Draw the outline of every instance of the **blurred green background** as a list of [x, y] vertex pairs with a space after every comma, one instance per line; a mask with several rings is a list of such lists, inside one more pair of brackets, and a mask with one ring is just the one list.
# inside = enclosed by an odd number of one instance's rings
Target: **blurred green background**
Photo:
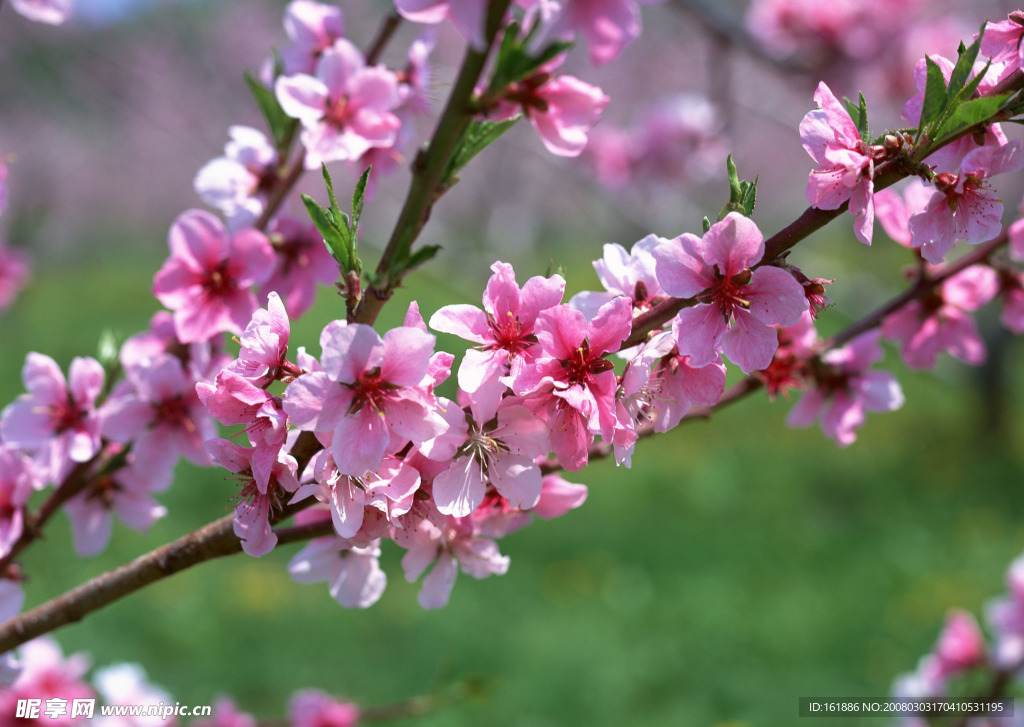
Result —
[[[839, 449], [816, 429], [790, 430], [783, 423], [790, 401], [769, 402], [761, 395], [640, 445], [631, 470], [602, 461], [568, 478], [591, 487], [586, 506], [552, 522], [538, 522], [500, 542], [513, 561], [508, 575], [481, 581], [460, 575], [447, 608], [427, 613], [416, 604], [417, 585], [404, 582], [397, 547], [384, 547], [389, 586], [380, 602], [367, 611], [345, 611], [330, 599], [325, 585], [293, 585], [285, 571], [295, 545], [258, 559], [240, 556], [199, 566], [117, 603], [55, 634], [66, 653], [86, 650], [97, 667], [125, 661], [143, 664], [152, 680], [184, 704], [205, 704], [224, 694], [261, 718], [282, 717], [292, 691], [312, 686], [374, 706], [465, 685], [460, 698], [398, 725], [570, 725], [786, 725], [796, 723], [799, 697], [881, 697], [933, 644], [950, 607], [979, 611], [1004, 590], [1003, 572], [1024, 549], [1024, 433], [1020, 346], [1007, 346], [988, 369], [972, 371], [944, 359], [934, 373], [906, 373], [891, 352], [885, 365], [895, 370], [908, 398], [903, 411], [870, 417], [854, 447]], [[1, 151], [17, 150], [19, 162], [11, 167], [12, 207], [0, 221], [32, 249], [36, 277], [11, 309], [0, 315], [0, 403], [21, 393], [20, 369], [27, 351], [48, 352], [65, 368], [75, 355], [93, 355], [104, 330], [128, 336], [144, 328], [157, 306], [148, 289], [165, 253], [165, 233], [177, 211], [199, 204], [189, 187], [194, 170], [221, 151], [227, 123], [257, 122], [238, 77], [280, 39], [280, 3], [266, 3], [242, 21], [208, 3], [130, 27], [26, 32], [15, 23], [0, 24], [6, 67], [30, 75], [29, 101], [86, 133], [72, 142], [15, 104], [6, 106]], [[441, 205], [457, 214], [433, 220], [428, 241], [446, 249], [387, 309], [380, 328], [398, 323], [409, 300], [417, 298], [425, 315], [448, 302], [478, 303], [490, 259], [514, 261], [521, 280], [563, 263], [572, 292], [598, 285], [589, 264], [604, 243], [639, 238], [621, 199], [599, 202], [578, 178], [548, 204], [567, 220], [533, 220], [514, 207], [489, 206], [484, 194], [521, 185], [525, 204], [550, 189], [506, 170], [511, 157], [540, 157], [539, 145], [528, 130], [518, 130], [480, 160], [503, 174], [488, 187], [469, 177]], [[227, 513], [236, 487], [222, 475], [181, 464], [175, 487], [161, 498], [171, 514], [143, 535], [117, 525], [110, 549], [89, 561], [72, 556], [66, 519], [60, 515], [24, 559], [29, 607]], [[840, 304], [822, 317], [822, 331], [833, 332], [898, 289], [903, 253], [881, 238], [871, 250], [854, 243], [845, 218], [792, 257], [808, 274], [840, 277], [830, 293]], [[808, 161], [799, 156], [796, 176], [740, 158], [741, 175], [761, 174], [765, 203], [756, 216], [766, 233], [780, 228], [791, 212], [772, 204], [773, 195], [800, 205]], [[664, 236], [698, 229], [699, 214], [713, 213], [727, 193], [723, 179], [669, 210]], [[343, 311], [338, 299], [324, 289], [316, 308], [294, 327], [292, 343], [318, 353], [318, 329]], [[404, 189], [381, 190], [363, 222], [370, 260]], [[808, 90], [787, 111], [783, 157], [801, 155], [794, 125], [811, 104]], [[104, 147], [89, 134], [133, 122], [167, 138], [151, 145], [121, 131]], [[181, 49], [224, 45], [225, 28], [239, 29], [247, 45], [209, 57]], [[50, 170], [28, 149], [26, 139], [55, 154]], [[85, 108], [111, 111], [116, 119], [80, 115]], [[998, 341], [993, 311], [983, 326]], [[442, 339], [441, 347], [457, 352], [455, 339]], [[4, 98], [23, 98], [1, 83]]]

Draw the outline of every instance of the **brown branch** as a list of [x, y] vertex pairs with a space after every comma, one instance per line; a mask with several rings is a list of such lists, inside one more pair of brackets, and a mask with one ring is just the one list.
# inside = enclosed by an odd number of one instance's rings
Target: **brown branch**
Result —
[[365, 62], [367, 66], [375, 65], [378, 61], [384, 49], [393, 36], [402, 21], [402, 17], [396, 13], [391, 13], [384, 20], [379, 30], [377, 35], [365, 53]]
[[467, 50], [452, 90], [429, 143], [416, 157], [412, 166], [412, 178], [407, 196], [376, 270], [377, 277], [380, 282], [366, 290], [355, 315], [355, 321], [372, 325], [390, 294], [402, 280], [391, 278], [395, 261], [408, 253], [428, 219], [433, 206], [442, 193], [441, 182], [446, 167], [462, 135], [474, 117], [471, 100], [483, 71], [496, 36], [510, 4], [510, 0], [491, 0], [489, 7], [485, 37], [486, 49], [481, 51], [470, 46]]

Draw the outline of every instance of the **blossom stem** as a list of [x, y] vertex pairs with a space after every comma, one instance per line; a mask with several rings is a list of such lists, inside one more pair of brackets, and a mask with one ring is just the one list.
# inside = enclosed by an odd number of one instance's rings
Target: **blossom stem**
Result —
[[365, 53], [365, 62], [367, 66], [372, 66], [377, 63], [382, 52], [402, 22], [402, 17], [396, 13], [393, 12], [386, 17], [381, 26], [377, 35]]
[[428, 145], [418, 153], [412, 165], [412, 179], [404, 204], [376, 270], [377, 282], [365, 291], [355, 316], [356, 323], [372, 324], [406, 271], [398, 263], [407, 255], [428, 219], [433, 205], [444, 191], [441, 187], [442, 176], [456, 145], [473, 118], [473, 111], [470, 101], [481, 76], [501, 23], [510, 4], [510, 0], [494, 0], [490, 3], [485, 36], [486, 50], [468, 48], [451, 93]]

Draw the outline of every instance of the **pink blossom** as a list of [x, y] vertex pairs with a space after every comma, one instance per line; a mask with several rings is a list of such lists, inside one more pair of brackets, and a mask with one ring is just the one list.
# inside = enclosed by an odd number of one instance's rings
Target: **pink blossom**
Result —
[[555, 473], [544, 476], [540, 497], [532, 512], [542, 519], [551, 519], [562, 516], [572, 509], [579, 507], [585, 502], [588, 493], [587, 486], [568, 482]]
[[938, 642], [933, 652], [935, 657], [934, 666], [937, 678], [944, 680], [962, 671], [981, 664], [985, 661], [986, 649], [985, 640], [974, 617], [966, 611], [954, 610], [947, 618]]
[[856, 238], [865, 244], [871, 244], [874, 214], [873, 199], [874, 151], [861, 139], [860, 134], [849, 113], [823, 81], [813, 96], [819, 108], [806, 114], [800, 125], [800, 136], [804, 148], [818, 165], [809, 175], [806, 196], [808, 202], [819, 209], [836, 210], [845, 202], [849, 201], [849, 211], [856, 216], [854, 227]]
[[477, 536], [471, 518], [455, 518], [444, 516], [425, 501], [403, 518], [403, 525], [394, 532], [395, 541], [407, 551], [402, 559], [402, 565], [407, 581], [414, 582], [430, 567], [418, 595], [418, 601], [424, 609], [440, 608], [447, 604], [451, 591], [460, 568], [475, 578], [483, 578], [492, 575], [502, 575], [508, 570], [509, 558], [501, 555], [493, 540]]
[[630, 299], [619, 297], [602, 306], [595, 317], [588, 321], [582, 313], [564, 304], [541, 312], [536, 327], [539, 349], [536, 360], [513, 373], [512, 388], [518, 396], [529, 397], [525, 404], [548, 420], [551, 432], [551, 446], [563, 466], [571, 470], [580, 470], [587, 462], [589, 444], [595, 434], [599, 434], [607, 441], [612, 441], [617, 426], [629, 426], [620, 420], [615, 401], [617, 382], [613, 364], [605, 358], [605, 354], [617, 351], [632, 329], [632, 305]]
[[212, 160], [200, 169], [193, 182], [194, 189], [203, 201], [223, 212], [230, 229], [236, 230], [253, 224], [263, 211], [267, 193], [277, 178], [279, 161], [277, 151], [262, 132], [247, 126], [235, 125], [228, 130], [231, 139], [225, 147], [225, 155]]
[[764, 253], [763, 236], [755, 224], [750, 219], [731, 211], [722, 221], [713, 225], [702, 238], [686, 233], [655, 248], [656, 272], [666, 294], [684, 298], [696, 297], [697, 305], [681, 310], [672, 323], [679, 355], [690, 357], [689, 364], [694, 367], [706, 366], [718, 358], [720, 345], [727, 357], [739, 366], [744, 373], [766, 368], [770, 363], [779, 343], [772, 324], [791, 325], [796, 323], [808, 305], [802, 287], [786, 270], [772, 266], [752, 267], [760, 261]]
[[358, 477], [345, 475], [339, 471], [330, 452], [323, 449], [314, 459], [314, 483], [301, 486], [293, 497], [293, 502], [298, 502], [311, 495], [328, 505], [336, 532], [340, 537], [357, 539], [367, 519], [367, 511], [371, 509], [370, 515], [390, 523], [397, 517], [406, 513], [412, 508], [415, 495], [421, 484], [420, 472], [404, 459], [386, 455], [377, 470]]
[[196, 381], [212, 381], [220, 370], [229, 364], [233, 358], [223, 351], [223, 341], [216, 338], [184, 345], [177, 337], [173, 316], [169, 311], [158, 311], [151, 319], [149, 329], [127, 339], [122, 346], [119, 357], [121, 365], [126, 369], [141, 365], [146, 365], [146, 361], [163, 354], [171, 354], [180, 360], [189, 377]]
[[435, 504], [442, 514], [461, 517], [471, 514], [483, 502], [487, 484], [492, 485], [513, 508], [530, 509], [537, 503], [541, 493], [542, 479], [541, 469], [534, 460], [548, 451], [548, 425], [524, 406], [516, 404], [502, 405], [494, 418], [486, 422], [474, 421], [467, 423], [462, 411], [452, 402], [447, 410], [451, 415], [450, 430], [441, 438], [451, 440], [443, 443], [433, 440], [420, 446], [420, 451], [430, 458], [451, 463], [448, 469], [434, 477], [432, 491]]
[[585, 149], [590, 131], [599, 120], [602, 111], [610, 99], [600, 88], [568, 75], [558, 75], [535, 89], [522, 101], [524, 113], [539, 135], [546, 149], [554, 155], [566, 157], [577, 157]]
[[111, 474], [93, 478], [89, 487], [68, 501], [65, 506], [71, 525], [75, 550], [80, 556], [87, 557], [100, 553], [108, 544], [112, 528], [112, 515], [116, 514], [125, 525], [144, 533], [154, 521], [166, 515], [167, 510], [152, 498], [152, 493], [166, 489], [171, 483], [172, 473], [167, 469], [161, 479], [153, 479], [145, 469], [141, 473], [135, 465], [136, 456], [132, 452], [128, 457], [127, 464]]
[[[65, 658], [56, 642], [48, 637], [40, 637], [22, 645], [19, 650], [22, 668], [20, 673], [9, 688], [0, 690], [0, 726], [12, 727], [35, 724], [56, 727], [67, 727], [80, 722], [81, 717], [71, 718], [70, 703], [76, 699], [92, 699], [96, 695], [83, 679], [89, 667], [89, 659], [83, 654], [76, 654]], [[63, 714], [50, 715], [43, 711], [39, 720], [28, 720], [16, 718], [17, 702], [24, 699], [42, 700], [44, 709], [48, 699], [66, 700], [68, 708]]]
[[633, 131], [632, 166], [634, 174], [642, 181], [657, 183], [669, 182], [675, 184], [700, 181], [719, 171], [726, 157], [725, 140], [723, 136], [723, 114], [706, 98], [696, 94], [677, 94], [663, 100], [644, 112], [637, 128]]
[[212, 457], [214, 463], [238, 475], [241, 484], [233, 526], [234, 533], [241, 539], [243, 551], [252, 557], [259, 557], [271, 551], [277, 543], [277, 536], [273, 533], [270, 522], [272, 511], [282, 509], [282, 493], [295, 491], [298, 487], [296, 476], [297, 464], [294, 458], [282, 452], [274, 466], [271, 480], [265, 487], [257, 483], [252, 474], [252, 450], [222, 439], [212, 438], [206, 441], [206, 446]]
[[[290, 560], [288, 569], [292, 578], [300, 583], [328, 582], [330, 595], [342, 606], [348, 608], [367, 608], [377, 602], [385, 589], [387, 581], [386, 575], [379, 565], [380, 549], [378, 540], [360, 546], [349, 539], [334, 535], [313, 539]], [[321, 510], [312, 508], [299, 513], [295, 521], [299, 524], [306, 524], [328, 516]]]
[[240, 350], [237, 360], [231, 364], [230, 369], [262, 388], [266, 388], [273, 381], [289, 372], [293, 374], [294, 365], [289, 364], [286, 358], [290, 333], [290, 323], [285, 307], [276, 291], [268, 294], [267, 307], [255, 310], [240, 339]]
[[1000, 295], [1003, 306], [1001, 317], [1001, 323], [1010, 331], [1017, 334], [1024, 334], [1024, 275], [1013, 270], [999, 270], [1000, 284]]
[[105, 377], [102, 365], [92, 358], [76, 358], [72, 361], [67, 380], [55, 361], [48, 356], [31, 352], [26, 358], [22, 373], [23, 382], [28, 392], [6, 407], [0, 415], [0, 434], [4, 442], [36, 455], [50, 479], [59, 480], [65, 476], [72, 462], [87, 462], [99, 452], [101, 444], [99, 418], [94, 404], [102, 389]]
[[985, 345], [969, 313], [977, 310], [992, 299], [999, 290], [999, 279], [995, 270], [986, 265], [974, 265], [948, 279], [930, 295], [914, 300], [885, 319], [881, 327], [882, 335], [888, 339], [902, 341], [901, 354], [907, 366], [912, 369], [931, 368], [935, 364], [938, 353], [945, 351], [968, 364], [977, 365], [983, 363], [986, 356]]
[[1021, 40], [1024, 33], [1024, 17], [1018, 10], [1009, 15], [1008, 19], [1000, 22], [985, 24], [980, 51], [989, 57], [993, 63], [1002, 63], [1007, 65], [1006, 73], [1024, 65], [1024, 51], [1021, 47]]
[[241, 230], [233, 234], [227, 232], [220, 221], [210, 213], [199, 210], [190, 210], [179, 216], [172, 226], [169, 236], [171, 255], [154, 278], [153, 292], [159, 301], [173, 312], [176, 334], [182, 342], [189, 343], [206, 340], [221, 332], [241, 333], [257, 306], [257, 301], [250, 287], [264, 282], [271, 274], [274, 262], [273, 252], [266, 236], [254, 229]]
[[100, 410], [102, 436], [121, 443], [133, 442], [132, 448], [140, 474], [156, 480], [164, 479], [182, 455], [194, 463], [205, 466], [210, 462], [203, 442], [214, 436], [215, 427], [195, 391], [195, 383], [187, 377], [179, 359], [168, 354], [162, 354], [125, 369], [125, 379], [114, 390]]
[[913, 239], [909, 225], [911, 217], [925, 210], [932, 195], [932, 190], [920, 179], [916, 177], [908, 181], [901, 194], [891, 187], [875, 193], [874, 198], [876, 217], [887, 234], [896, 242], [906, 247], [913, 247]]
[[334, 461], [340, 473], [358, 477], [377, 470], [394, 441], [399, 447], [408, 439], [417, 444], [437, 436], [446, 430], [447, 424], [437, 412], [433, 397], [419, 388], [427, 374], [435, 340], [433, 336], [415, 328], [401, 327], [388, 331], [382, 339], [370, 326], [334, 321], [324, 328], [320, 338], [324, 371], [304, 374], [289, 385], [284, 396], [284, 407], [295, 427], [322, 433], [330, 439]]
[[870, 366], [882, 358], [883, 353], [878, 341], [880, 331], [874, 330], [859, 336], [842, 348], [831, 350], [824, 354], [812, 372], [816, 380], [816, 387], [804, 393], [800, 400], [789, 412], [786, 424], [796, 427], [810, 426], [820, 415], [822, 432], [842, 446], [847, 446], [856, 440], [856, 431], [863, 423], [868, 411], [892, 411], [901, 407], [904, 401], [902, 392], [894, 377], [889, 372], [868, 370]]
[[536, 341], [534, 328], [540, 312], [561, 303], [565, 282], [558, 274], [548, 278], [537, 276], [529, 279], [520, 290], [512, 266], [497, 261], [490, 267], [493, 272], [483, 295], [483, 310], [464, 304], [446, 306], [434, 313], [429, 322], [433, 329], [458, 336], [478, 344], [466, 352], [458, 372], [459, 387], [469, 395], [475, 418], [486, 421], [494, 415], [507, 388], [500, 379], [510, 373], [511, 368], [532, 360]]
[[355, 704], [345, 701], [340, 701], [318, 690], [303, 690], [296, 693], [293, 697], [290, 704], [290, 715], [292, 727], [356, 727], [360, 714], [360, 710]]
[[207, 718], [196, 719], [190, 724], [194, 727], [259, 727], [252, 715], [239, 711], [233, 701], [229, 698], [220, 698], [215, 700], [212, 706], [212, 715]]
[[[694, 405], [710, 407], [717, 403], [723, 393], [726, 379], [726, 368], [720, 358], [702, 367], [693, 367], [690, 357], [680, 355], [671, 335], [665, 332], [650, 340], [630, 362], [622, 378], [622, 386], [627, 407], [637, 419], [652, 421], [655, 432], [666, 432], [675, 427]], [[633, 383], [636, 370], [643, 372], [646, 367], [647, 373]]]
[[344, 23], [341, 9], [335, 6], [309, 0], [292, 0], [285, 9], [284, 28], [292, 43], [280, 50], [284, 76], [299, 73], [311, 74], [315, 72], [317, 62], [322, 53], [336, 41], [344, 36]]
[[1020, 142], [1016, 141], [996, 147], [985, 145], [967, 154], [961, 163], [958, 175], [940, 174], [935, 179], [936, 190], [925, 210], [911, 217], [909, 225], [915, 247], [919, 246], [923, 257], [929, 262], [940, 263], [958, 239], [974, 245], [996, 237], [1001, 232], [1002, 202], [988, 187], [987, 179], [996, 174], [1018, 170], [1024, 167], [1024, 156]]
[[[0, 311], [9, 306], [27, 283], [30, 276], [30, 271], [27, 259], [21, 252], [0, 242]], [[2, 180], [0, 180], [0, 188], [2, 188]]]
[[303, 127], [301, 139], [306, 152], [305, 163], [307, 169], [318, 169], [322, 163], [338, 160], [356, 160], [370, 149], [391, 146], [395, 143], [401, 122], [392, 112], [402, 101], [396, 76], [382, 66], [366, 67], [362, 54], [350, 41], [339, 39], [321, 55], [315, 75], [299, 74], [278, 78], [275, 84], [276, 95], [285, 113], [299, 120]]
[[602, 305], [619, 296], [624, 296], [632, 300], [634, 313], [639, 313], [651, 306], [653, 298], [664, 294], [655, 272], [656, 263], [653, 253], [655, 247], [666, 240], [651, 234], [634, 243], [629, 253], [618, 243], [604, 244], [602, 258], [592, 263], [605, 292], [584, 291], [573, 296], [569, 303], [588, 317], [593, 317]]
[[51, 25], [59, 25], [64, 23], [71, 15], [73, 11], [73, 0], [11, 0], [11, 6], [17, 12], [30, 20]]
[[32, 461], [11, 446], [5, 444], [0, 446], [0, 558], [6, 557], [14, 544], [22, 535], [26, 503], [31, 495], [38, 486], [39, 474]]
[[273, 274], [261, 287], [260, 296], [265, 299], [271, 292], [278, 292], [291, 316], [297, 318], [303, 315], [314, 303], [318, 285], [329, 285], [339, 278], [338, 266], [328, 251], [321, 236], [314, 225], [300, 222], [296, 218], [281, 216], [270, 223], [268, 234], [277, 260]]
[[396, 9], [406, 19], [416, 23], [435, 24], [448, 20], [455, 26], [463, 37], [474, 47], [481, 50], [487, 45], [484, 35], [487, 4], [484, 0], [395, 0]]
[[[93, 678], [93, 682], [105, 705], [142, 705], [169, 704], [174, 701], [166, 692], [150, 682], [144, 669], [137, 664], [123, 663], [109, 666], [97, 671]], [[148, 716], [115, 715], [107, 716], [97, 715], [96, 723], [102, 727], [173, 727], [179, 722], [172, 716], [168, 719], [156, 715]]]
[[640, 11], [636, 0], [563, 0], [561, 13], [554, 19], [551, 33], [558, 35], [573, 35], [579, 32], [587, 45], [590, 61], [595, 65], [602, 65], [616, 59], [625, 47], [640, 35], [642, 28]]

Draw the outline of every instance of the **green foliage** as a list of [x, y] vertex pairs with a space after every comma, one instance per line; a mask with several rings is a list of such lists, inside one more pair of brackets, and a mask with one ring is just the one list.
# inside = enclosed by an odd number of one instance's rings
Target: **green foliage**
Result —
[[459, 172], [478, 154], [501, 136], [520, 119], [518, 114], [515, 118], [502, 121], [472, 121], [463, 133], [457, 144], [441, 177], [441, 187], [447, 189], [457, 183]]
[[247, 72], [245, 72], [245, 81], [266, 122], [272, 138], [278, 151], [283, 153], [289, 146], [298, 124], [298, 120], [288, 116], [281, 107], [273, 91]]
[[573, 45], [572, 41], [554, 40], [544, 45], [539, 51], [531, 52], [528, 47], [535, 36], [539, 24], [535, 24], [527, 33], [521, 35], [522, 29], [518, 22], [512, 22], [506, 29], [496, 57], [495, 67], [489, 87], [491, 91], [498, 92], [510, 85], [528, 77], [557, 56], [569, 50]]
[[321, 165], [330, 203], [330, 208], [324, 208], [308, 195], [303, 194], [302, 199], [312, 220], [321, 234], [328, 250], [338, 263], [344, 277], [351, 273], [360, 274], [362, 269], [357, 253], [358, 224], [364, 203], [366, 186], [370, 170], [369, 166], [362, 174], [356, 186], [353, 197], [351, 215], [341, 211], [337, 202], [331, 178], [325, 165]]
[[980, 84], [988, 69], [988, 64], [971, 78], [973, 68], [978, 56], [982, 35], [980, 31], [974, 42], [968, 48], [961, 43], [958, 52], [958, 57], [947, 86], [939, 65], [926, 56], [926, 85], [917, 140], [925, 138], [932, 143], [927, 146], [927, 150], [943, 145], [948, 139], [957, 137], [972, 127], [985, 123], [1002, 110], [1011, 94], [975, 97]]
[[844, 97], [843, 102], [857, 129], [861, 139], [865, 140], [870, 139], [866, 103], [863, 94], [859, 95], [859, 104], [855, 104], [848, 99]]
[[727, 159], [727, 169], [730, 191], [730, 201], [720, 209], [717, 220], [721, 221], [729, 212], [737, 212], [748, 217], [752, 215], [756, 202], [756, 188], [758, 179], [751, 181], [739, 179], [737, 169], [730, 154]]

